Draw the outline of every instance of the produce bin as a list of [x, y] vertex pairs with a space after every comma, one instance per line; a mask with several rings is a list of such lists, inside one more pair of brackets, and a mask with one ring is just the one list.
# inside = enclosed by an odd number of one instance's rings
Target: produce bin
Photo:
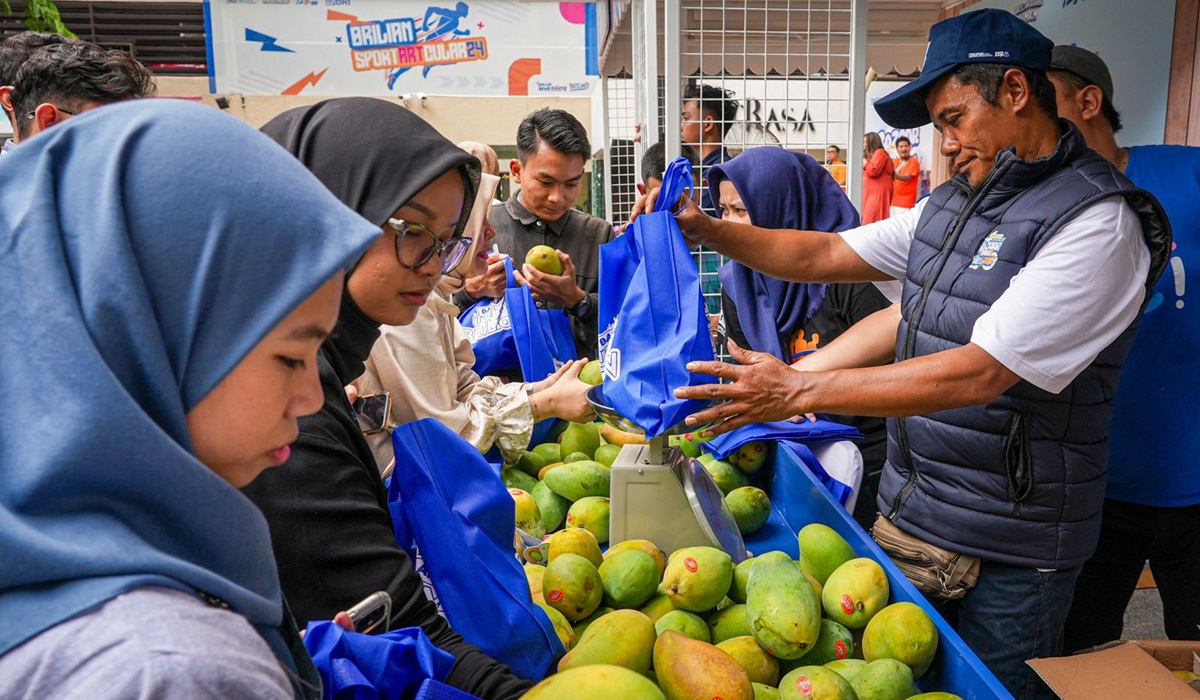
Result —
[[804, 457], [790, 446], [781, 443], [775, 448], [765, 485], [761, 484], [771, 497], [773, 510], [766, 526], [745, 540], [747, 550], [756, 555], [776, 550], [787, 552], [794, 559], [798, 558], [797, 532], [807, 524], [819, 522], [832, 528], [845, 538], [858, 555], [878, 561], [886, 571], [891, 589], [891, 602], [911, 601], [923, 608], [932, 618], [940, 635], [938, 653], [931, 668], [917, 684], [924, 691], [940, 690], [956, 694], [967, 700], [1011, 700], [1011, 696], [965, 643], [893, 564], [873, 540], [830, 495], [804, 466]]

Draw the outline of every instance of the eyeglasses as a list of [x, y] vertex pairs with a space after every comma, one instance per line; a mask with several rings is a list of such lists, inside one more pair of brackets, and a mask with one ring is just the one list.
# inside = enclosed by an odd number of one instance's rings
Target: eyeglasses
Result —
[[[76, 116], [78, 113], [74, 111], [70, 111], [62, 108], [55, 105], [51, 105], [60, 112], [72, 116]], [[26, 119], [31, 120], [35, 119], [36, 110], [30, 112], [26, 114]]]
[[440, 240], [437, 234], [424, 225], [390, 217], [386, 223], [395, 232], [395, 252], [399, 263], [410, 269], [416, 270], [430, 260], [435, 254], [440, 256], [442, 274], [446, 274], [459, 264], [473, 240], [471, 237], [457, 236], [444, 241]]

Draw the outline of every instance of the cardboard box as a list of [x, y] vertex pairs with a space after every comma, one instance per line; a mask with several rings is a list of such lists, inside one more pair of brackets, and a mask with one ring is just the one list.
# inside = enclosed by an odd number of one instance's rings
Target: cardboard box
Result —
[[1097, 698], [1144, 698], [1152, 700], [1195, 700], [1200, 693], [1199, 684], [1188, 685], [1171, 671], [1200, 671], [1200, 642], [1152, 641], [1117, 642], [1067, 657], [1036, 659], [1027, 662], [1063, 700], [1079, 700]]

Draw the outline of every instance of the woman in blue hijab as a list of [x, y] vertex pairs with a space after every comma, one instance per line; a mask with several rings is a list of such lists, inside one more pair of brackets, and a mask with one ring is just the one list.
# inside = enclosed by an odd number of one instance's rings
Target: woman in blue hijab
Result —
[[317, 348], [334, 326], [345, 268], [378, 238], [378, 230], [339, 202], [287, 153], [242, 123], [207, 107], [163, 99], [97, 108], [31, 140], [0, 163], [0, 334], [5, 338], [0, 371], [0, 630], [0, 677], [9, 697], [303, 697], [319, 696], [319, 684], [284, 606], [265, 519], [237, 489], [288, 456], [300, 416], [317, 411], [322, 401], [316, 373]]
[[[770, 354], [790, 364], [806, 353], [828, 344], [861, 319], [891, 304], [872, 283], [811, 284], [786, 282], [761, 274], [733, 260], [720, 267], [719, 278], [722, 284], [722, 311], [727, 335], [742, 347]], [[728, 162], [714, 166], [708, 173], [709, 189], [718, 193], [721, 218], [765, 228], [839, 232], [859, 226], [859, 216], [839, 185], [818, 161], [807, 155], [775, 147], [750, 148]], [[886, 431], [883, 419], [867, 417], [831, 416], [833, 420], [857, 426], [866, 436], [858, 442], [868, 477], [879, 472], [886, 457]], [[872, 511], [863, 515], [873, 521], [873, 499], [868, 495], [857, 500]]]

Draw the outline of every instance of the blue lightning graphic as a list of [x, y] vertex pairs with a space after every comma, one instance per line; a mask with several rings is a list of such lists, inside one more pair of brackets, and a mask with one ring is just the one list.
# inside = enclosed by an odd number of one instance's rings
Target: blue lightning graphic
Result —
[[245, 33], [245, 40], [248, 42], [257, 42], [262, 44], [261, 51], [266, 52], [294, 52], [294, 50], [277, 45], [278, 38], [246, 28]]

